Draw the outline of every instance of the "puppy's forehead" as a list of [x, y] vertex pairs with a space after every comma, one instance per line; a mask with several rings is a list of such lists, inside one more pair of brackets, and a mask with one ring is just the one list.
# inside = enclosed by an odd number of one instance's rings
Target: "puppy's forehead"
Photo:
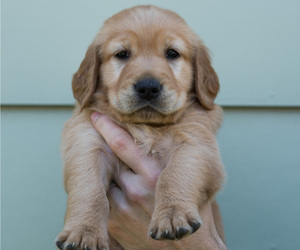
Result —
[[[115, 53], [119, 52], [123, 50], [129, 50], [133, 48], [131, 47], [141, 47], [141, 49], [145, 49], [149, 45], [148, 47], [154, 47], [153, 45], [156, 41], [157, 47], [170, 48], [180, 51], [186, 51], [189, 49], [188, 46], [184, 40], [179, 37], [169, 36], [166, 34], [161, 38], [156, 37], [158, 36], [149, 37], [145, 37], [141, 39], [138, 39], [138, 34], [133, 35], [129, 33], [125, 37], [123, 33], [121, 36], [114, 37], [116, 38], [112, 40], [106, 45], [106, 51], [110, 53]], [[152, 43], [148, 45], [149, 41]]]
[[109, 42], [107, 50], [112, 52], [124, 49], [130, 49], [130, 46], [141, 47], [153, 47], [154, 44], [168, 46], [180, 50], [188, 49], [190, 39], [193, 35], [193, 33], [182, 18], [172, 11], [162, 9], [152, 6], [138, 6], [133, 8], [122, 11], [118, 13], [106, 21], [102, 29], [101, 29], [99, 37], [103, 38]]
[[184, 20], [179, 15], [172, 11], [163, 9], [153, 6], [137, 6], [130, 9], [126, 9], [116, 14], [110, 18], [105, 22], [105, 25], [116, 26], [115, 28], [137, 30], [141, 29], [143, 30], [146, 26], [151, 27], [159, 28], [160, 27], [166, 27], [171, 28], [172, 26], [176, 26], [182, 24], [186, 24]]

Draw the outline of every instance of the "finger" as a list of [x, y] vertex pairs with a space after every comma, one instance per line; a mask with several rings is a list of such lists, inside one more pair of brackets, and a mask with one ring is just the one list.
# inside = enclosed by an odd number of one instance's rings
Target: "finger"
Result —
[[152, 163], [151, 166], [155, 167], [157, 165], [153, 163], [153, 160], [143, 156], [141, 151], [136, 144], [133, 139], [129, 134], [129, 133], [115, 123], [106, 116], [98, 113], [94, 112], [91, 117], [93, 124], [97, 130], [103, 137], [106, 141], [111, 150], [124, 162], [131, 167], [134, 172], [138, 174], [148, 174], [149, 170], [144, 168], [145, 163]]
[[[121, 221], [126, 220], [126, 221], [139, 219], [143, 218], [147, 220], [148, 222], [151, 217], [153, 210], [153, 206], [151, 205], [147, 206], [147, 209], [142, 208], [136, 204], [132, 204], [127, 198], [126, 194], [117, 186], [114, 186], [109, 189], [108, 194], [108, 198], [110, 205], [111, 208], [109, 218], [112, 221]], [[153, 199], [151, 203], [152, 205], [153, 203]]]
[[130, 212], [130, 207], [128, 203], [125, 195], [123, 191], [116, 185], [113, 185], [108, 191], [107, 195], [111, 208], [112, 213], [110, 213], [110, 217], [117, 216], [127, 217]]
[[[109, 189], [108, 193], [108, 197], [111, 205], [111, 209], [109, 214], [108, 227], [109, 232], [121, 245], [125, 238], [125, 243], [129, 241], [133, 242], [138, 238], [133, 228], [138, 226], [138, 227], [146, 230], [151, 217], [151, 215], [145, 215], [143, 210], [129, 205], [125, 196], [121, 189], [120, 190], [118, 186], [114, 186]], [[147, 231], [143, 231], [141, 235], [147, 235]], [[137, 245], [139, 243], [134, 243]], [[140, 229], [138, 232], [140, 233]]]
[[139, 175], [135, 174], [132, 171], [129, 170], [122, 172], [114, 178], [114, 179], [117, 184], [122, 190], [127, 199], [128, 203], [132, 206], [140, 207], [151, 217], [154, 207], [154, 190], [156, 181], [152, 183], [146, 178], [144, 178]]
[[[115, 186], [111, 186], [107, 194], [110, 206], [110, 210], [108, 224], [108, 229], [110, 233], [114, 235], [114, 237], [122, 237], [122, 235], [124, 231], [123, 227], [124, 223], [119, 223], [121, 222], [119, 221], [124, 222], [124, 219], [127, 220], [127, 217], [123, 218], [123, 214], [124, 214], [126, 210], [127, 212], [129, 208], [126, 204], [126, 208], [125, 209], [126, 200], [124, 195], [122, 191], [117, 185], [113, 185]], [[119, 202], [123, 208], [122, 213], [118, 212], [120, 211], [119, 206]]]
[[127, 170], [121, 171], [120, 173], [114, 176], [114, 180], [115, 182], [120, 188], [124, 193], [128, 192], [130, 186], [136, 186], [133, 184], [135, 184], [139, 175], [135, 174], [134, 172], [129, 169]]

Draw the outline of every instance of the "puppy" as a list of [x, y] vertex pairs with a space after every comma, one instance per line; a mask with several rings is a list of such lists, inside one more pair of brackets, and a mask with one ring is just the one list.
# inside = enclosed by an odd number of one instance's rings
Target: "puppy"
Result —
[[149, 227], [149, 235], [156, 240], [177, 240], [195, 232], [201, 226], [201, 218], [198, 211], [203, 205], [212, 200], [223, 184], [224, 172], [215, 136], [216, 132], [222, 121], [222, 109], [213, 102], [219, 90], [218, 78], [211, 65], [209, 55], [206, 48], [193, 31], [188, 27], [183, 19], [173, 12], [152, 6], [137, 6], [120, 12], [108, 19], [88, 49], [86, 55], [72, 81], [73, 93], [77, 103], [73, 116], [66, 124], [63, 131], [62, 149], [64, 164], [64, 183], [68, 198], [64, 229], [57, 239], [57, 246], [61, 249], [109, 249], [109, 239], [107, 229], [109, 209], [109, 204], [106, 194], [110, 184], [116, 174], [128, 167], [113, 154], [104, 140], [96, 131], [90, 121], [91, 111], [98, 111], [108, 116], [131, 134], [145, 155], [155, 157], [163, 170], [158, 179], [155, 192], [155, 207]]

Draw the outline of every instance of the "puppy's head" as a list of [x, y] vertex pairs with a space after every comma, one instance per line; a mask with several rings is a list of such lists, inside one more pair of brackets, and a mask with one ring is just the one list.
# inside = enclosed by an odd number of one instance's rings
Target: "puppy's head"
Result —
[[89, 48], [79, 69], [74, 75], [72, 83], [74, 95], [82, 109], [90, 106], [103, 110], [104, 107], [118, 119], [122, 121], [135, 123], [162, 124], [174, 122], [196, 96], [204, 109], [213, 109], [214, 101], [219, 89], [218, 78], [210, 63], [210, 59], [207, 50], [192, 30], [188, 27], [183, 19], [173, 12], [152, 6], [138, 6], [120, 12], [107, 20]]

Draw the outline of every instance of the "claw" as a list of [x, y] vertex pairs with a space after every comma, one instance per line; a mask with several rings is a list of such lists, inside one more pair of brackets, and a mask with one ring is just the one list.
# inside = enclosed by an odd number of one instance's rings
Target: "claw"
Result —
[[76, 250], [75, 242], [74, 242], [71, 244], [67, 245], [65, 249], [68, 250]]
[[150, 231], [149, 234], [150, 237], [156, 240], [157, 239], [156, 236], [156, 232]]
[[190, 223], [189, 223], [193, 230], [192, 233], [193, 233], [199, 229], [201, 225], [201, 222], [199, 221], [194, 221]]
[[176, 238], [179, 239], [180, 239], [187, 235], [187, 234], [191, 231], [187, 229], [182, 227], [177, 227], [176, 230]]
[[167, 230], [161, 234], [160, 238], [165, 239], [167, 239], [174, 240], [175, 238], [173, 234], [170, 234], [168, 230]]
[[63, 243], [59, 240], [56, 241], [56, 246], [61, 250], [63, 249]]

